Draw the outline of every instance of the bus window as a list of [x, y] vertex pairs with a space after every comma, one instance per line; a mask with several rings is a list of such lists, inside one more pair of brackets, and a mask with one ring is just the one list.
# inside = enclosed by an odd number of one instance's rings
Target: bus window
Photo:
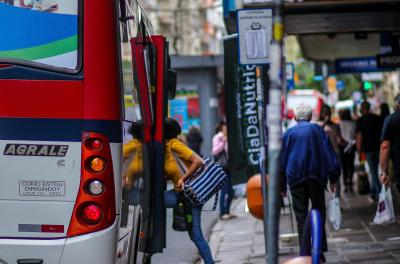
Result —
[[77, 72], [79, 69], [79, 49], [78, 40], [79, 24], [78, 13], [79, 9], [78, 0], [48, 0], [32, 1], [23, 0], [19, 1], [13, 1], [8, 4], [0, 2], [0, 30], [2, 33], [0, 36], [0, 62], [34, 66], [40, 68], [44, 68], [70, 72]]
[[126, 19], [130, 16], [126, 12], [131, 9], [126, 8], [125, 2], [121, 2], [120, 15], [120, 32], [121, 56], [122, 70], [123, 100], [124, 112], [123, 110], [124, 120], [133, 122], [138, 121], [142, 119], [139, 101], [138, 91], [134, 84], [132, 58], [132, 53], [130, 44], [129, 39], [136, 34], [137, 28], [136, 21], [132, 19]]

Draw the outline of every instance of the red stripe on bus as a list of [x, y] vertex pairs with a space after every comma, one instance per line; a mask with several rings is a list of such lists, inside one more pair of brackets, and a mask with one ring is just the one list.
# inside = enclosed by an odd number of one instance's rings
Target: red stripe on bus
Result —
[[156, 94], [156, 106], [155, 115], [156, 119], [155, 122], [156, 126], [154, 140], [162, 144], [163, 142], [163, 129], [164, 119], [163, 121], [165, 115], [164, 110], [164, 104], [167, 103], [164, 92], [165, 80], [166, 76], [164, 76], [165, 64], [166, 66], [165, 57], [165, 38], [162, 36], [152, 36], [152, 40], [156, 47], [157, 53], [157, 70], [156, 87], [157, 85]]
[[64, 225], [41, 225], [41, 232], [46, 233], [64, 233]]
[[33, 118], [65, 118], [70, 119], [82, 117], [82, 92], [83, 86], [81, 81], [53, 81], [15, 80], [0, 80], [0, 117], [15, 117], [20, 118], [24, 117]]

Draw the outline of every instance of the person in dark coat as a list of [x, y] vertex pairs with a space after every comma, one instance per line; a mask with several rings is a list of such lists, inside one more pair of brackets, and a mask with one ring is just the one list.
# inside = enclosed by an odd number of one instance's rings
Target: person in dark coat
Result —
[[357, 120], [356, 125], [356, 132], [357, 150], [359, 153], [359, 157], [362, 157], [362, 153], [366, 153], [365, 154], [372, 180], [372, 186], [370, 196], [369, 198], [370, 202], [378, 201], [379, 195], [381, 188], [378, 173], [379, 160], [380, 142], [381, 132], [383, 124], [383, 121], [380, 116], [378, 116], [370, 112], [370, 103], [364, 100], [361, 104], [361, 110], [362, 116]]
[[[287, 184], [289, 187], [293, 202], [293, 209], [295, 213], [297, 223], [300, 248], [302, 247], [302, 239], [305, 221], [309, 212], [309, 200], [311, 200], [312, 208], [316, 209], [320, 212], [322, 221], [322, 226], [325, 226], [326, 213], [325, 196], [324, 192], [329, 179], [331, 192], [335, 192], [336, 184], [341, 172], [339, 164], [334, 150], [328, 137], [321, 126], [317, 124], [310, 123], [312, 115], [312, 110], [309, 105], [301, 104], [295, 110], [295, 118], [298, 124], [287, 130], [283, 137], [282, 151], [281, 156], [281, 167], [282, 177], [281, 192], [282, 196], [287, 196]], [[323, 228], [323, 238], [322, 243], [321, 262], [326, 261], [323, 252], [328, 251], [325, 228]]]
[[[393, 181], [400, 192], [400, 94], [398, 94], [395, 99], [395, 112], [384, 119], [384, 125], [382, 130], [380, 150], [380, 161], [381, 171], [380, 176], [382, 184], [389, 184]], [[391, 159], [393, 164], [393, 171], [394, 175], [389, 176], [389, 159]]]

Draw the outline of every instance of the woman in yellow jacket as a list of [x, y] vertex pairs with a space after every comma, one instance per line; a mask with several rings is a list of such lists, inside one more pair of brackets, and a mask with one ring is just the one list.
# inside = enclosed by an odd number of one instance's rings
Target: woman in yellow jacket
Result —
[[[181, 128], [178, 122], [174, 119], [168, 118], [165, 123], [165, 137], [166, 141], [165, 150], [165, 164], [164, 171], [166, 176], [166, 180], [171, 180], [174, 185], [174, 189], [165, 192], [165, 201], [166, 207], [171, 208], [177, 204], [179, 192], [183, 190], [185, 180], [193, 175], [197, 169], [201, 167], [204, 161], [195, 153], [177, 138], [180, 133], [181, 135]], [[201, 227], [201, 207], [193, 207], [192, 210], [193, 224], [192, 229], [188, 231], [190, 238], [196, 246], [205, 264], [212, 264], [214, 263], [209, 246], [203, 235]], [[173, 155], [178, 158], [185, 164], [187, 171], [182, 173]]]
[[134, 138], [123, 145], [123, 165], [124, 163], [123, 170], [123, 180], [124, 186], [130, 188], [134, 183], [140, 176], [142, 172], [142, 160], [143, 162], [142, 153], [142, 136], [141, 127], [139, 123], [133, 123], [128, 131], [132, 136]]

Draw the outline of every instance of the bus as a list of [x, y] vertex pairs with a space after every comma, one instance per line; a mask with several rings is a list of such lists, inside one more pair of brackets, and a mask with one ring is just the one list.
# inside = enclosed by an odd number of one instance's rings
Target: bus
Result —
[[313, 114], [312, 118], [314, 121], [318, 119], [322, 107], [325, 103], [325, 96], [317, 90], [307, 89], [304, 90], [293, 90], [288, 93], [287, 98], [287, 118], [291, 120], [294, 116], [294, 109], [301, 104], [308, 104], [312, 108]]
[[149, 263], [152, 254], [162, 251], [165, 246], [165, 221], [163, 169], [163, 128], [169, 95], [173, 96], [176, 77], [170, 66], [166, 37], [153, 34], [151, 23], [137, 0], [21, 0], [17, 1], [0, 1], [0, 163], [2, 169], [0, 189], [0, 263], [56, 263], [65, 264], [91, 263], [102, 264]]

